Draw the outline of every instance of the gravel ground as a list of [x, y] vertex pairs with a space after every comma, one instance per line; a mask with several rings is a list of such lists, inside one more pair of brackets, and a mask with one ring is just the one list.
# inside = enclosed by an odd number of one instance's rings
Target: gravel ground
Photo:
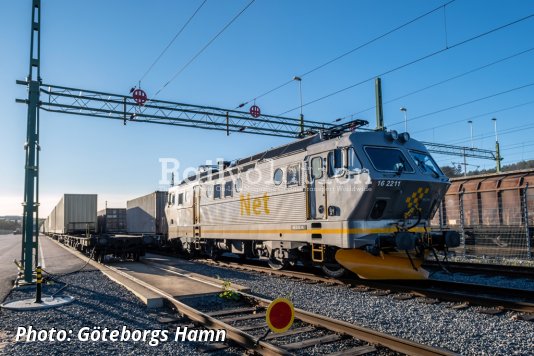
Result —
[[319, 284], [309, 284], [285, 278], [250, 272], [244, 272], [200, 264], [183, 267], [196, 273], [219, 277], [234, 283], [250, 287], [254, 294], [268, 298], [289, 297], [294, 303], [296, 307], [353, 323], [429, 345], [445, 348], [464, 355], [531, 355], [534, 349], [534, 322], [514, 320], [515, 313], [510, 312], [499, 315], [489, 315], [477, 313], [470, 308], [465, 310], [455, 310], [447, 308], [447, 302], [432, 305], [421, 303], [414, 299], [410, 300], [398, 301], [391, 296], [374, 296], [353, 291], [345, 286], [327, 286]]
[[[169, 340], [153, 347], [142, 341], [114, 342], [82, 342], [77, 339], [78, 331], [83, 327], [97, 327], [112, 329], [121, 329], [123, 325], [131, 330], [136, 329], [145, 330], [168, 329], [175, 330], [177, 324], [160, 324], [157, 318], [162, 315], [169, 315], [170, 310], [166, 309], [150, 310], [131, 293], [121, 286], [113, 282], [98, 271], [87, 271], [60, 278], [69, 285], [62, 294], [74, 296], [76, 301], [60, 308], [37, 311], [20, 312], [0, 309], [0, 354], [19, 355], [58, 355], [62, 354], [117, 355], [139, 354], [144, 355], [195, 355], [200, 354], [195, 343], [187, 342], [174, 342], [174, 335], [169, 335]], [[14, 342], [17, 327], [32, 325], [34, 329], [60, 328], [73, 330], [72, 341]], [[14, 290], [5, 301], [30, 298], [34, 297], [34, 288], [27, 287]], [[49, 294], [59, 289], [60, 285], [44, 286], [44, 294]], [[231, 348], [230, 353], [242, 354]], [[219, 352], [219, 354], [228, 354], [228, 352]], [[187, 320], [183, 325], [188, 325]]]

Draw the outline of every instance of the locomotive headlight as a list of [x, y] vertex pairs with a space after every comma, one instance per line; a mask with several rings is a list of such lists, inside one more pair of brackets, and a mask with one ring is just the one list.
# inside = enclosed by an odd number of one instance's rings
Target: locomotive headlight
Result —
[[397, 140], [399, 136], [397, 131], [393, 130], [389, 130], [391, 131], [386, 132], [386, 138], [391, 141], [393, 141]]
[[403, 143], [405, 143], [409, 141], [410, 140], [410, 136], [408, 132], [404, 132], [399, 135], [399, 140]]

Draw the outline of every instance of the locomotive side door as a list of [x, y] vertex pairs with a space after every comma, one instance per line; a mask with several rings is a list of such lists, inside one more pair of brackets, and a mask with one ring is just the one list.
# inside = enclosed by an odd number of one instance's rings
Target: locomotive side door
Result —
[[199, 224], [200, 222], [200, 198], [201, 194], [200, 187], [199, 185], [193, 187], [193, 225]]
[[324, 157], [320, 155], [309, 157], [308, 164], [308, 203], [309, 219], [324, 219], [326, 216], [326, 207], [327, 193], [326, 189], [325, 162]]

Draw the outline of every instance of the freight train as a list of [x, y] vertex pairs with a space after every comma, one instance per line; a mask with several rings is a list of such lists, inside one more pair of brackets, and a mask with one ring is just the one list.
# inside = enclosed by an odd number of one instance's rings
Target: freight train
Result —
[[169, 243], [192, 254], [202, 253], [215, 257], [224, 252], [231, 252], [246, 258], [265, 259], [274, 270], [298, 263], [321, 267], [327, 275], [339, 277], [348, 270], [368, 279], [425, 279], [429, 274], [420, 266], [430, 250], [443, 250], [460, 245], [460, 235], [454, 231], [431, 232], [429, 225], [450, 184], [423, 144], [411, 138], [407, 132], [399, 134], [395, 131], [365, 131], [357, 129], [366, 124], [362, 119], [308, 136], [288, 144], [232, 162], [220, 162], [217, 167], [201, 166], [195, 175], [170, 188], [166, 210]]
[[121, 209], [106, 209], [97, 214], [97, 194], [64, 194], [58, 203], [40, 227], [42, 233], [66, 245], [92, 256], [96, 261], [103, 261], [106, 255], [111, 255], [123, 259], [138, 260], [145, 252], [145, 246], [143, 236], [121, 235], [115, 234], [124, 231], [126, 221], [121, 219]]

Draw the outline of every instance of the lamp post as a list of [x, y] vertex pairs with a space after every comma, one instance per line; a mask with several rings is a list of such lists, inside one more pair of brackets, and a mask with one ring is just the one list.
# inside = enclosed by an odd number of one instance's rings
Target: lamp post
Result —
[[299, 83], [299, 87], [300, 105], [300, 121], [301, 135], [305, 134], [304, 133], [304, 124], [303, 107], [302, 88], [302, 81], [301, 77], [295, 76], [294, 76], [293, 80], [297, 81]]
[[468, 123], [470, 127], [470, 136], [471, 148], [474, 148], [473, 137], [473, 121], [471, 120], [469, 120]]
[[496, 118], [492, 118], [492, 120], [494, 124], [495, 139], [496, 145], [496, 172], [499, 173], [501, 172], [501, 165], [500, 148], [498, 139], [497, 126], [497, 120]]
[[402, 107], [401, 106], [400, 111], [404, 113], [404, 128], [405, 126], [404, 130], [405, 132], [409, 131], [407, 129], [407, 109], [406, 107]]

